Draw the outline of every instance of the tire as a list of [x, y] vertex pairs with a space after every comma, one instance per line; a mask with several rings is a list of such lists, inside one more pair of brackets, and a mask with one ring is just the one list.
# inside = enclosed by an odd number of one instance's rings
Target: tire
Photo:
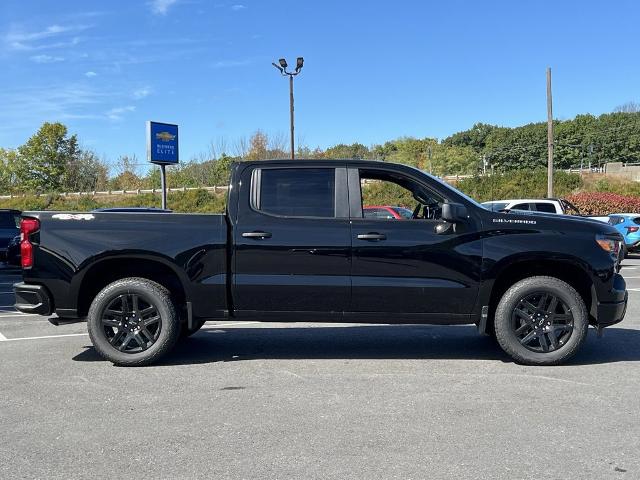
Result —
[[198, 320], [193, 328], [189, 329], [187, 323], [185, 322], [181, 324], [181, 328], [179, 340], [183, 340], [194, 334], [199, 331], [204, 324], [205, 324], [205, 320]]
[[142, 278], [124, 278], [110, 284], [100, 291], [91, 304], [87, 319], [89, 336], [95, 348], [101, 356], [119, 366], [143, 366], [156, 362], [174, 347], [180, 333], [180, 323], [174, 306], [166, 289], [153, 281]]
[[497, 340], [502, 349], [517, 362], [526, 365], [555, 365], [563, 363], [577, 352], [585, 340], [588, 329], [588, 311], [582, 298], [572, 286], [554, 277], [544, 276], [535, 276], [518, 281], [506, 291], [499, 303], [495, 313], [494, 326]]

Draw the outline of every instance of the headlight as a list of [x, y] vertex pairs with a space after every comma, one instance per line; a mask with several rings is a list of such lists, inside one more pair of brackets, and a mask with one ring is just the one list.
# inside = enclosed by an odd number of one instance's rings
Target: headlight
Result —
[[605, 235], [596, 235], [596, 241], [599, 246], [604, 250], [608, 252], [613, 256], [617, 256], [621, 245], [619, 240], [609, 237]]

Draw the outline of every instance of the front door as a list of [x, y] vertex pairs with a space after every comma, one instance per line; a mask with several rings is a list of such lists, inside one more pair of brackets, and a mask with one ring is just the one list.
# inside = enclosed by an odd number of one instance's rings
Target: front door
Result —
[[333, 320], [340, 319], [350, 300], [350, 229], [348, 215], [346, 167], [265, 166], [244, 171], [240, 184], [238, 215], [233, 232], [235, 249], [234, 254], [233, 298], [236, 315], [287, 320], [294, 320], [316, 316], [320, 319]]
[[[350, 309], [354, 317], [365, 319], [373, 313], [384, 313], [377, 321], [415, 321], [451, 322], [456, 315], [461, 323], [465, 323], [474, 306], [479, 289], [481, 258], [481, 242], [472, 218], [467, 224], [453, 225], [440, 220], [442, 203], [447, 200], [442, 194], [416, 177], [376, 168], [349, 168], [349, 183], [351, 199], [352, 243], [352, 301]], [[399, 215], [373, 217], [366, 214], [370, 205], [382, 206], [397, 211]]]

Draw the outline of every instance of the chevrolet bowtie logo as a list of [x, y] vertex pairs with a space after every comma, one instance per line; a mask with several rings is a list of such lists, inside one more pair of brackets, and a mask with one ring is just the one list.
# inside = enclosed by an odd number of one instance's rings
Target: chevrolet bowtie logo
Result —
[[163, 132], [157, 133], [155, 134], [156, 138], [157, 139], [162, 141], [167, 142], [174, 140], [176, 136], [168, 132], [164, 131]]

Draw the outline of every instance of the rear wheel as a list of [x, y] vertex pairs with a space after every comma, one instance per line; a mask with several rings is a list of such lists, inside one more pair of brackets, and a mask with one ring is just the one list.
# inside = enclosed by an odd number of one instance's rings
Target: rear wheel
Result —
[[125, 278], [109, 284], [94, 299], [88, 312], [88, 330], [92, 343], [101, 356], [117, 365], [126, 366], [141, 366], [156, 362], [174, 346], [180, 332], [180, 325], [174, 306], [166, 289], [153, 281], [141, 278]]
[[554, 365], [562, 363], [575, 354], [585, 340], [588, 328], [588, 313], [583, 299], [575, 289], [565, 282], [553, 277], [537, 276], [519, 281], [506, 291], [496, 309], [494, 325], [497, 340], [503, 350], [519, 363], [530, 365]]

